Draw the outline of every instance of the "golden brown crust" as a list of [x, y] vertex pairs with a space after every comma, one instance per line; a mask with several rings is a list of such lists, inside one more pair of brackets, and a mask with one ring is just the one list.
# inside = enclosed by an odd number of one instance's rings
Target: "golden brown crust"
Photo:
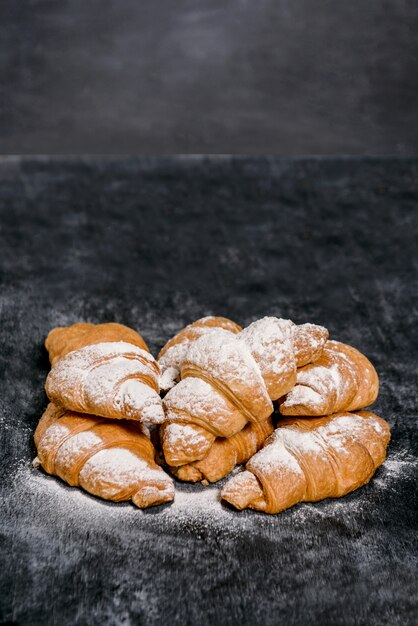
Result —
[[218, 438], [214, 441], [207, 454], [204, 458], [193, 463], [182, 465], [178, 467], [170, 467], [170, 471], [180, 480], [194, 482], [205, 480], [212, 483], [221, 479], [231, 472], [235, 466], [246, 462], [261, 447], [265, 440], [273, 431], [273, 425], [271, 417], [263, 422], [255, 423], [249, 423], [239, 432], [228, 438]]
[[327, 329], [319, 325], [308, 323], [294, 326], [293, 333], [293, 341], [297, 368], [303, 367], [305, 365], [317, 361], [323, 352], [324, 346], [328, 338], [329, 334]]
[[123, 325], [110, 323], [94, 325], [81, 323], [65, 328], [57, 328], [50, 332], [45, 343], [50, 355], [52, 366], [46, 382], [46, 391], [49, 399], [57, 405], [73, 411], [101, 416], [113, 419], [130, 419], [155, 423], [162, 423], [164, 416], [159, 390], [159, 367], [142, 338], [139, 334]]
[[322, 353], [316, 361], [298, 370], [296, 385], [286, 396], [280, 406], [280, 411], [283, 415], [322, 416], [342, 411], [354, 411], [368, 406], [374, 402], [378, 394], [379, 382], [377, 372], [367, 357], [351, 346], [335, 341], [328, 341]]
[[277, 513], [302, 501], [315, 501], [330, 497], [340, 497], [356, 489], [369, 481], [378, 466], [384, 462], [390, 437], [389, 425], [382, 419], [369, 411], [360, 411], [356, 413], [340, 413], [326, 417], [313, 419], [293, 418], [280, 421], [278, 427], [259, 452], [250, 459], [246, 466], [246, 470], [230, 479], [222, 489], [221, 497], [239, 509], [251, 508], [270, 513]]
[[203, 335], [216, 329], [221, 329], [236, 335], [241, 330], [240, 326], [234, 322], [224, 317], [214, 317], [211, 316], [202, 318], [187, 326], [183, 329], [167, 342], [158, 355], [158, 362], [161, 369], [160, 385], [163, 392], [167, 391], [180, 381], [180, 372], [188, 351], [193, 342]]
[[124, 325], [116, 323], [90, 324], [92, 323], [77, 323], [67, 327], [57, 327], [50, 331], [45, 341], [45, 346], [49, 354], [51, 365], [56, 360], [64, 356], [74, 350], [90, 345], [106, 342], [112, 342], [123, 341], [135, 345], [144, 350], [149, 351], [148, 347], [141, 335], [132, 329]]
[[[195, 339], [181, 356], [181, 381], [170, 390], [164, 399], [166, 420], [161, 429], [162, 446], [167, 464], [176, 468], [175, 473], [184, 480], [201, 480], [202, 461], [212, 459], [210, 451], [216, 440], [215, 450], [221, 446], [220, 441], [224, 439], [223, 448], [227, 448], [226, 438], [233, 437], [249, 423], [264, 423], [274, 411], [272, 401], [277, 399], [292, 388], [296, 381], [297, 363], [309, 361], [321, 353], [328, 336], [327, 330], [309, 323], [298, 327], [290, 321], [272, 317], [265, 317], [253, 323], [238, 333], [233, 334], [222, 329], [216, 329]], [[211, 481], [215, 475], [220, 477], [225, 475], [221, 464], [218, 474], [212, 469], [204, 478]]]
[[198, 337], [207, 329], [218, 328], [222, 328], [235, 334], [241, 331], [241, 327], [230, 319], [223, 317], [210, 316], [199, 319], [188, 325], [181, 330], [172, 338], [166, 343], [159, 353], [157, 359], [159, 359], [172, 347], [179, 344], [192, 341]]
[[81, 487], [99, 497], [115, 501], [130, 500], [142, 508], [169, 501], [174, 498], [174, 488], [171, 480], [155, 462], [155, 450], [150, 440], [138, 424], [127, 421], [114, 421], [90, 415], [84, 415], [62, 409], [50, 403], [42, 417], [34, 434], [34, 438], [38, 453], [36, 464], [41, 465], [47, 473], [58, 476], [70, 485]]

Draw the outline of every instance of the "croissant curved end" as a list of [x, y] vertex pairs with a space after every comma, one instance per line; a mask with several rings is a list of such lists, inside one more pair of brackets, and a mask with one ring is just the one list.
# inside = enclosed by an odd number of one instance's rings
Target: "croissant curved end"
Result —
[[262, 489], [257, 479], [254, 474], [246, 470], [232, 477], [221, 490], [221, 498], [240, 510], [249, 507], [254, 502], [264, 498]]
[[310, 362], [316, 361], [320, 356], [324, 348], [329, 335], [328, 331], [325, 327], [309, 323], [294, 326], [294, 339], [295, 355], [298, 367], [302, 367]]
[[119, 390], [118, 396], [115, 400], [115, 404], [123, 409], [124, 417], [154, 424], [161, 424], [165, 418], [161, 398], [156, 392], [147, 385], [135, 379], [129, 379], [122, 384]]
[[157, 485], [149, 485], [145, 486], [132, 496], [132, 502], [139, 508], [146, 508], [173, 501], [175, 496], [174, 484], [170, 481], [163, 482]]
[[170, 470], [176, 477], [178, 479], [182, 481], [191, 482], [195, 483], [201, 481], [204, 477], [201, 471], [192, 465], [187, 464], [177, 467], [171, 467]]
[[179, 381], [180, 377], [180, 371], [177, 367], [171, 366], [165, 369], [161, 374], [159, 382], [161, 391], [165, 392], [171, 389]]
[[175, 423], [166, 423], [161, 430], [161, 440], [165, 458], [167, 463], [173, 466], [177, 466], [202, 459], [207, 454], [215, 439], [214, 435], [209, 433], [199, 426], [183, 424], [179, 424]]
[[326, 403], [324, 398], [317, 392], [305, 385], [300, 385], [295, 386], [288, 394], [285, 401], [280, 406], [280, 413], [284, 415], [310, 415], [319, 416], [326, 413]]

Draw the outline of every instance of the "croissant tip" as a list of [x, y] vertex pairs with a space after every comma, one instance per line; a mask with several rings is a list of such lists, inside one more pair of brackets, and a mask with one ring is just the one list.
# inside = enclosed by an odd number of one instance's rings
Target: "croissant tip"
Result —
[[174, 500], [175, 494], [173, 483], [169, 483], [161, 488], [156, 485], [148, 485], [139, 491], [132, 497], [132, 501], [137, 507], [142, 509], [170, 502]]
[[167, 367], [162, 373], [159, 380], [160, 390], [163, 392], [168, 392], [178, 381], [180, 373], [178, 368], [172, 367]]
[[154, 425], [161, 425], [165, 420], [165, 416], [161, 401], [138, 408], [134, 406], [125, 399], [122, 411], [124, 413], [124, 417], [138, 421], [142, 423], [146, 423]]
[[239, 510], [246, 508], [253, 502], [255, 496], [262, 496], [262, 491], [256, 477], [249, 471], [245, 470], [230, 479], [224, 486], [221, 491], [221, 498]]
[[221, 499], [231, 505], [238, 510], [242, 510], [246, 508], [249, 504], [250, 500], [243, 497], [243, 493], [239, 496], [233, 492], [225, 491], [221, 491]]
[[281, 403], [279, 409], [281, 414], [286, 416], [303, 415], [315, 416], [326, 415], [327, 411], [322, 396], [311, 388], [302, 384], [298, 384], [287, 394], [285, 401]]
[[144, 417], [143, 422], [148, 423], [152, 425], [161, 425], [165, 420], [164, 412], [160, 414], [152, 417], [152, 419], [145, 416]]

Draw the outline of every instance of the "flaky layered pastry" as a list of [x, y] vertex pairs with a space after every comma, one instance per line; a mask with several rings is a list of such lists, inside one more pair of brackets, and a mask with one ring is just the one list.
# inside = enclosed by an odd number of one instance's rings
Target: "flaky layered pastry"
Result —
[[335, 341], [327, 341], [321, 356], [314, 362], [298, 370], [296, 380], [296, 385], [286, 396], [280, 407], [280, 412], [284, 415], [319, 416], [328, 415], [341, 411], [354, 411], [368, 406], [374, 402], [378, 394], [379, 380], [375, 369], [369, 360], [361, 353], [351, 346]]
[[214, 442], [206, 456], [202, 460], [192, 463], [170, 468], [171, 472], [180, 480], [192, 482], [202, 481], [215, 482], [228, 475], [236, 466], [244, 463], [260, 449], [266, 439], [274, 430], [272, 419], [270, 417], [262, 422], [248, 423], [241, 431], [228, 438], [217, 438]]
[[277, 513], [302, 501], [316, 501], [330, 497], [340, 497], [367, 483], [375, 472], [376, 468], [384, 462], [390, 437], [389, 425], [381, 418], [369, 411], [361, 411], [357, 413], [340, 413], [326, 417], [309, 419], [293, 418], [282, 420], [276, 430], [266, 441], [264, 447], [249, 460], [244, 471], [231, 478], [222, 488], [221, 497], [238, 509], [250, 508], [270, 513]]
[[135, 422], [123, 420], [115, 421], [94, 416], [78, 414], [56, 406], [50, 402], [35, 431], [34, 439], [37, 450], [37, 457], [34, 462], [35, 467], [41, 465], [47, 473], [59, 477], [71, 486], [80, 487], [96, 496], [118, 502], [130, 499], [138, 508], [145, 508], [174, 500], [174, 489], [173, 480], [154, 462], [155, 450], [143, 426]]
[[220, 328], [231, 332], [235, 334], [242, 330], [240, 326], [228, 318], [211, 316], [206, 316], [188, 325], [167, 342], [160, 352], [157, 358], [161, 371], [160, 386], [162, 391], [166, 391], [171, 388], [179, 381], [180, 375], [180, 369], [191, 343], [204, 334], [216, 328]]
[[237, 334], [221, 329], [215, 329], [197, 338], [189, 347], [181, 365], [181, 381], [167, 393], [164, 399], [166, 420], [161, 429], [162, 448], [168, 465], [177, 467], [203, 460], [208, 454], [217, 438], [229, 438], [242, 430], [248, 422], [255, 424], [265, 422], [273, 412], [273, 401], [287, 393], [295, 385], [297, 368], [317, 358], [321, 353], [328, 335], [324, 328], [310, 324], [297, 326], [290, 321], [271, 317], [267, 317], [255, 322]]
[[45, 341], [45, 346], [48, 352], [51, 364], [58, 359], [73, 351], [84, 347], [107, 342], [118, 342], [123, 341], [134, 345], [148, 352], [150, 352], [148, 347], [141, 335], [132, 329], [124, 325], [115, 322], [98, 324], [80, 322], [67, 327], [57, 327], [50, 331]]
[[120, 324], [76, 324], [67, 328], [56, 328], [48, 335], [45, 344], [49, 352], [52, 366], [46, 382], [46, 392], [50, 400], [55, 404], [73, 411], [117, 419], [129, 419], [158, 424], [164, 420], [164, 413], [159, 392], [159, 367], [141, 336], [133, 330]]

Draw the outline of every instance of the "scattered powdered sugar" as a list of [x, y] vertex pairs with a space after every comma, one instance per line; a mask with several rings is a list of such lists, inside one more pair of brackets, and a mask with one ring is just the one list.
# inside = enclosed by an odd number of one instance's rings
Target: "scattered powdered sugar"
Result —
[[170, 514], [176, 513], [181, 514], [185, 513], [195, 517], [196, 514], [205, 515], [222, 514], [223, 510], [220, 500], [220, 492], [218, 488], [214, 487], [208, 487], [195, 490], [185, 490], [177, 489], [174, 502], [170, 508]]
[[[329, 368], [328, 370], [333, 382], [336, 389], [339, 390], [343, 387], [347, 379], [341, 375], [341, 371], [336, 362], [334, 362]], [[342, 355], [344, 359], [348, 362], [349, 362], [346, 356], [347, 355]]]
[[[53, 509], [57, 516], [66, 518], [70, 516], [80, 523], [107, 525], [118, 519], [117, 525], [134, 518], [144, 521], [160, 520], [169, 526], [187, 526], [191, 523], [206, 527], [220, 526], [229, 532], [235, 531], [229, 527], [234, 520], [239, 529], [241, 521], [238, 513], [221, 503], [219, 485], [202, 486], [185, 484], [175, 480], [175, 498], [173, 502], [143, 510], [139, 509], [129, 502], [115, 503], [93, 496], [80, 488], [70, 487], [60, 479], [49, 475], [40, 469], [32, 469], [22, 464], [18, 470], [12, 486], [16, 496], [35, 499], [38, 507]], [[130, 467], [143, 477], [145, 472], [153, 471], [157, 473], [158, 482], [161, 483], [161, 471], [137, 466], [137, 460], [131, 458], [128, 450], [123, 459], [126, 470]], [[98, 453], [96, 457], [95, 468], [103, 472], [109, 465], [109, 455]], [[112, 491], [113, 477], [111, 475], [109, 487], [109, 495]], [[116, 452], [120, 464], [122, 457]]]
[[214, 411], [218, 411], [222, 406], [223, 410], [228, 410], [228, 401], [221, 395], [207, 382], [201, 378], [191, 377], [186, 377], [171, 391], [164, 397], [164, 403], [167, 409], [174, 408], [187, 414], [201, 413], [201, 411], [206, 411], [209, 406], [209, 410], [213, 407]]
[[327, 446], [331, 446], [341, 454], [349, 453], [346, 443], [348, 437], [357, 434], [361, 436], [364, 432], [364, 419], [354, 416], [343, 416], [345, 417], [336, 418], [327, 424], [319, 427], [312, 431], [302, 431], [295, 428], [283, 428], [283, 443], [302, 455], [313, 452], [323, 457], [328, 455]]
[[193, 340], [187, 337], [184, 337], [181, 342], [171, 345], [167, 350], [158, 360], [159, 365], [162, 371], [167, 367], [171, 366], [179, 368], [184, 359], [189, 347]]
[[252, 431], [246, 433], [247, 441], [247, 443], [248, 449], [256, 451], [259, 447], [258, 439], [257, 434], [253, 429]]
[[345, 430], [347, 434], [357, 433], [362, 431], [365, 424], [375, 427], [378, 421], [370, 417], [366, 419], [353, 413], [354, 414], [347, 413], [338, 416], [323, 426], [320, 426], [316, 431], [324, 436], [331, 434], [338, 433]]
[[[329, 369], [337, 392], [337, 397], [344, 398], [344, 394], [350, 393], [351, 391], [353, 381], [357, 381], [357, 369], [351, 358], [341, 350], [336, 355], [332, 352], [332, 364]], [[345, 373], [341, 366], [343, 362], [346, 368]], [[338, 345], [338, 341], [333, 343]]]
[[372, 417], [364, 418], [355, 414], [343, 414], [330, 420], [328, 423], [318, 427], [312, 431], [299, 431], [290, 428], [284, 430], [292, 432], [289, 436], [295, 439], [299, 437], [298, 449], [302, 452], [313, 449], [312, 447], [315, 440], [319, 443], [319, 447], [318, 452], [325, 456], [327, 454], [325, 445], [329, 444], [340, 453], [348, 452], [346, 443], [348, 438], [353, 437], [361, 442], [367, 432], [368, 427], [376, 428], [376, 424], [379, 428], [378, 432], [382, 432], [383, 430], [378, 421]]
[[382, 433], [384, 429], [380, 421], [372, 418], [370, 418], [370, 423], [371, 425], [378, 434]]
[[[361, 515], [368, 509], [375, 516], [376, 498], [395, 491], [400, 483], [408, 479], [413, 480], [418, 470], [418, 459], [404, 451], [393, 455], [389, 452], [389, 456], [365, 490], [360, 489], [347, 498], [331, 499], [316, 503], [301, 503], [282, 513], [270, 516], [254, 511], [238, 511], [223, 504], [220, 499], [220, 483], [206, 487], [185, 484], [175, 480], [175, 501], [143, 511], [128, 503], [115, 504], [90, 495], [81, 489], [69, 487], [60, 479], [49, 476], [41, 470], [32, 469], [28, 462], [21, 462], [13, 479], [12, 491], [8, 496], [8, 502], [18, 504], [21, 499], [32, 501], [37, 508], [47, 511], [50, 517], [72, 519], [72, 524], [85, 524], [90, 527], [117, 528], [124, 524], [138, 523], [148, 526], [157, 524], [158, 533], [164, 532], [164, 528], [190, 532], [198, 539], [204, 529], [219, 529], [224, 533], [238, 536], [245, 532], [257, 534], [261, 523], [272, 532], [277, 532], [277, 525], [318, 523], [322, 518]], [[242, 469], [237, 467], [227, 480]], [[165, 523], [162, 529], [159, 521]]]
[[[227, 505], [221, 499], [220, 494], [221, 490], [218, 484], [204, 487], [200, 485], [189, 485], [175, 481], [175, 498], [173, 502], [159, 510], [158, 517], [168, 528], [174, 527], [180, 531], [190, 532], [197, 538], [201, 538], [204, 532], [212, 529], [218, 530], [229, 536], [238, 536], [248, 528], [252, 529], [251, 511], [238, 512]], [[257, 532], [256, 526], [253, 532]]]
[[379, 476], [373, 479], [374, 484], [381, 489], [385, 490], [393, 487], [394, 482], [410, 475], [416, 475], [418, 471], [418, 458], [407, 453], [403, 452], [393, 456], [389, 455], [389, 456], [379, 470]]

